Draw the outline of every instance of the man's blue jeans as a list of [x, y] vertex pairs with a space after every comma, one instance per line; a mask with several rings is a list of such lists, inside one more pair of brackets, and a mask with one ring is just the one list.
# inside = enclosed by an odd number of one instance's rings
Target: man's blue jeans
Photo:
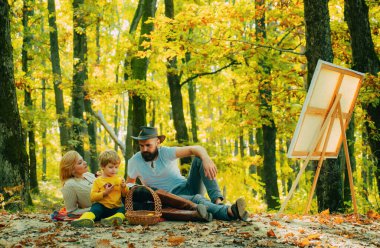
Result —
[[215, 202], [217, 198], [223, 199], [223, 195], [222, 195], [216, 180], [211, 180], [206, 177], [205, 174], [202, 161], [199, 157], [195, 157], [192, 162], [190, 171], [189, 176], [186, 182], [177, 186], [169, 192], [181, 196], [185, 195], [192, 196], [202, 193], [202, 184], [203, 183], [212, 202]]
[[202, 204], [206, 206], [207, 207], [207, 211], [212, 214], [215, 219], [221, 220], [225, 220], [229, 221], [237, 218], [231, 217], [228, 214], [228, 210], [229, 206], [225, 205], [223, 205], [215, 204], [210, 201], [202, 196], [202, 195], [197, 194], [195, 195], [178, 195], [181, 197], [191, 201], [197, 204]]

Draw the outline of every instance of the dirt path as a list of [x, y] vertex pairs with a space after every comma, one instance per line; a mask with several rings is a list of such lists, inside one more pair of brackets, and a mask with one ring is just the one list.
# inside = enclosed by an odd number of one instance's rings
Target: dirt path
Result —
[[293, 216], [287, 215], [276, 221], [272, 215], [264, 214], [258, 214], [252, 215], [248, 222], [234, 222], [214, 221], [210, 223], [172, 222], [165, 221], [153, 226], [146, 227], [140, 226], [132, 226], [125, 223], [121, 227], [113, 228], [106, 228], [97, 223], [95, 228], [91, 229], [83, 228], [77, 229], [71, 227], [69, 223], [63, 222], [52, 222], [47, 214], [16, 214], [0, 213], [0, 247], [125, 247], [171, 247], [175, 246], [184, 247], [310, 247], [380, 247], [380, 219], [378, 214], [366, 217], [362, 217], [357, 220], [350, 216], [324, 214], [313, 216]]

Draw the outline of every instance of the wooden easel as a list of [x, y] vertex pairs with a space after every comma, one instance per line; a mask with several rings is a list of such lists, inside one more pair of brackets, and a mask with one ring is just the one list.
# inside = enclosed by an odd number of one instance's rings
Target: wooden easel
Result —
[[[320, 130], [311, 144], [308, 155], [302, 164], [299, 172], [292, 186], [290, 191], [282, 205], [280, 210], [277, 214], [276, 217], [283, 212], [294, 192], [299, 182], [301, 176], [312, 157], [312, 154], [315, 153], [318, 146], [321, 142], [327, 128], [326, 138], [325, 138], [322, 151], [318, 164], [312, 187], [309, 193], [308, 202], [304, 214], [307, 214], [309, 211], [312, 199], [317, 182], [325, 155], [326, 150], [335, 118], [339, 118], [342, 135], [342, 139], [346, 161], [346, 164], [348, 172], [351, 193], [355, 216], [357, 213], [357, 207], [353, 182], [353, 179], [350, 161], [347, 143], [346, 134], [344, 126], [343, 117], [340, 101], [342, 95], [338, 94], [335, 99], [324, 121]], [[351, 116], [346, 120], [349, 121]]]

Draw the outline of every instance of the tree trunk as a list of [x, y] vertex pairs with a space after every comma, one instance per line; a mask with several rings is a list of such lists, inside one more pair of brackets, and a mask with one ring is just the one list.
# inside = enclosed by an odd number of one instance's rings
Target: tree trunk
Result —
[[[345, 0], [344, 16], [348, 26], [351, 37], [351, 41], [353, 64], [352, 69], [365, 73], [369, 73], [376, 76], [380, 70], [380, 62], [375, 50], [371, 34], [368, 13], [368, 7], [365, 0]], [[378, 191], [380, 196], [380, 144], [378, 136], [378, 132], [380, 129], [380, 103], [376, 103], [377, 99], [373, 99], [376, 100], [364, 106], [370, 118], [374, 123], [374, 130], [369, 126], [367, 121], [368, 140], [372, 153], [376, 159], [376, 171], [375, 169]]]
[[84, 111], [84, 85], [87, 78], [87, 46], [86, 27], [84, 17], [84, 0], [73, 0], [73, 27], [74, 31], [73, 42], [74, 49], [73, 56], [73, 78], [72, 101], [72, 112], [74, 119], [72, 128], [73, 134], [72, 138], [74, 142], [74, 149], [80, 154], [84, 157], [84, 140], [83, 142], [84, 128], [85, 124], [83, 115]]
[[[119, 119], [119, 104], [117, 99], [114, 106], [114, 131], [116, 135], [118, 135], [119, 129], [118, 124], [120, 120]], [[116, 151], [118, 150], [118, 146], [116, 142], [115, 141], [114, 150]]]
[[[131, 137], [133, 134], [134, 136], [133, 129], [134, 122], [133, 119], [133, 92], [130, 91], [128, 94], [128, 105], [127, 130], [126, 145], [125, 158], [128, 158], [132, 157], [134, 149], [133, 146], [135, 146]], [[139, 0], [137, 8], [133, 18], [129, 32], [132, 35], [134, 35], [138, 26], [138, 24], [142, 16], [143, 10], [143, 8], [145, 0]], [[131, 62], [129, 58], [129, 54], [127, 53], [125, 58], [124, 65], [124, 81], [125, 81], [129, 80], [130, 76], [127, 72], [129, 71], [129, 66], [131, 66]], [[125, 173], [125, 177], [127, 174], [127, 167], [128, 169], [127, 159], [126, 160]]]
[[[42, 137], [42, 181], [46, 181], [47, 163], [47, 159], [46, 138], [47, 134], [46, 127], [43, 128]], [[42, 110], [45, 114], [46, 112], [46, 94], [45, 90], [46, 86], [46, 81], [44, 78], [42, 81], [42, 102], [41, 104]]]
[[195, 104], [196, 96], [196, 84], [192, 81], [191, 80], [188, 84], [189, 105], [190, 107], [191, 126], [191, 130], [192, 134], [193, 142], [196, 143], [198, 142], [197, 131], [197, 116]]
[[[306, 26], [306, 55], [308, 63], [308, 72], [306, 89], [307, 87], [308, 90], [318, 59], [322, 59], [329, 62], [333, 62], [333, 53], [331, 43], [330, 20], [328, 6], [328, 0], [319, 1], [305, 0], [304, 3], [304, 11]], [[340, 169], [341, 161], [341, 156], [339, 156], [337, 160], [333, 159], [326, 159], [322, 166], [319, 179], [317, 185], [316, 192], [318, 200], [318, 210], [321, 211], [328, 208], [332, 211], [339, 211], [343, 209], [342, 174]], [[313, 162], [315, 168], [317, 163]], [[332, 187], [332, 182], [334, 182], [334, 187]]]
[[[156, 0], [148, 1], [142, 1], [142, 11], [141, 30], [139, 42], [139, 51], [144, 51], [148, 49], [143, 47], [142, 44], [144, 42], [149, 42], [150, 39], [144, 35], [150, 34], [154, 27], [153, 23], [146, 23], [149, 17], [154, 17], [156, 9]], [[141, 126], [146, 126], [146, 101], [144, 97], [134, 93], [132, 96], [133, 111], [132, 128], [133, 135], [137, 135], [140, 130]], [[148, 67], [148, 58], [133, 57], [131, 61], [132, 77], [136, 84], [146, 80], [146, 75]], [[134, 142], [133, 149], [136, 153], [139, 149], [138, 142]]]
[[28, 118], [27, 125], [27, 137], [29, 152], [29, 165], [30, 187], [32, 191], [38, 192], [37, 168], [36, 153], [36, 146], [34, 128], [35, 130], [34, 117], [34, 108], [32, 100], [32, 89], [30, 85], [30, 76], [28, 64], [28, 60], [31, 60], [29, 52], [31, 46], [30, 41], [31, 43], [32, 36], [29, 25], [29, 18], [33, 15], [34, 1], [24, 0], [23, 3], [23, 26], [24, 30], [23, 34], [22, 57], [22, 69], [25, 74], [24, 75], [25, 81], [27, 82], [24, 91], [24, 97], [25, 95], [24, 104], [28, 113], [27, 118]]
[[84, 91], [84, 107], [87, 114], [86, 113], [86, 118], [87, 128], [89, 139], [90, 153], [89, 151], [90, 159], [90, 164], [91, 172], [95, 173], [99, 170], [98, 161], [97, 144], [96, 123], [95, 116], [93, 115], [92, 104], [90, 99], [87, 93], [87, 91]]
[[[47, 129], [44, 125], [42, 132], [42, 181], [46, 181], [47, 159], [47, 150], [46, 145]], [[41, 97], [41, 107], [42, 111], [46, 116], [46, 79], [42, 78], [41, 82], [42, 86]], [[41, 20], [41, 33], [45, 35], [44, 25], [45, 25], [44, 21], [44, 17], [42, 15]], [[46, 62], [44, 58], [43, 58], [41, 63], [43, 67], [44, 69], [46, 65]], [[42, 5], [42, 0], [40, 0], [40, 4]]]
[[[277, 182], [276, 159], [276, 129], [273, 118], [271, 102], [272, 98], [272, 93], [270, 83], [266, 78], [259, 83], [259, 90], [261, 103], [260, 106], [261, 118], [267, 121], [262, 125], [263, 141], [264, 148], [263, 153], [264, 160], [263, 163], [263, 180], [265, 184], [265, 199], [269, 209], [277, 209], [280, 205], [279, 198], [279, 194]], [[256, 0], [255, 8], [258, 12], [256, 22], [256, 40], [258, 41], [266, 39], [265, 12], [265, 0]], [[265, 64], [264, 60], [260, 58], [259, 64], [261, 72], [266, 75], [263, 77], [269, 76], [271, 72], [269, 66]]]
[[52, 65], [53, 78], [54, 82], [53, 81], [54, 87], [55, 101], [56, 113], [58, 117], [58, 122], [60, 134], [60, 141], [62, 153], [70, 149], [69, 142], [68, 142], [70, 138], [68, 128], [66, 127], [66, 123], [67, 119], [65, 114], [65, 110], [63, 96], [63, 92], [60, 86], [62, 82], [59, 51], [58, 40], [58, 34], [56, 22], [55, 4], [55, 0], [48, 0], [49, 21], [49, 25], [50, 33], [49, 31], [50, 43], [50, 57]]
[[240, 131], [239, 140], [239, 146], [240, 156], [242, 159], [245, 155], [245, 148], [244, 139], [243, 130]]
[[[22, 127], [17, 103], [17, 99], [14, 78], [13, 55], [13, 51], [10, 32], [9, 7], [7, 0], [0, 0], [0, 80], [1, 84], [0, 91], [0, 179], [0, 194], [3, 194], [6, 209], [22, 210], [23, 204], [28, 204], [30, 199], [28, 176], [28, 156], [26, 150], [26, 145], [24, 141]], [[17, 201], [17, 197], [21, 197], [21, 201]]]
[[[263, 137], [263, 133], [262, 128], [256, 128], [256, 132], [255, 136], [256, 138], [256, 142], [258, 146], [258, 149], [256, 153], [260, 156], [263, 157], [264, 149]], [[259, 177], [263, 180], [263, 166], [258, 166], [257, 169], [257, 173]]]
[[[183, 99], [181, 91], [180, 78], [177, 66], [177, 58], [175, 57], [168, 61], [167, 66], [167, 78], [169, 86], [170, 92], [170, 97], [173, 114], [173, 119], [174, 125], [176, 132], [176, 139], [179, 144], [183, 143], [187, 144], [189, 140], [186, 123], [184, 116], [183, 105]], [[165, 16], [171, 19], [174, 19], [174, 4], [173, 0], [165, 0]]]

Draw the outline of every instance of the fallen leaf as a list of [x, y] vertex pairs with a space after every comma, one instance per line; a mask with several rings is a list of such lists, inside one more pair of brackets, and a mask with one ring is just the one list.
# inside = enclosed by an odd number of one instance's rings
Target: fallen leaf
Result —
[[170, 236], [168, 239], [169, 245], [172, 246], [177, 246], [181, 244], [186, 240], [185, 237], [181, 236]]
[[291, 237], [295, 236], [294, 235], [294, 233], [288, 233], [284, 235], [284, 238]]
[[115, 231], [112, 232], [112, 237], [117, 238], [118, 239], [123, 237], [120, 235], [121, 234]]
[[272, 227], [273, 226], [281, 227], [281, 224], [277, 221], [272, 221], [269, 223]]
[[128, 243], [128, 248], [135, 248], [135, 247], [134, 243]]
[[310, 241], [306, 238], [304, 238], [299, 242], [296, 244], [300, 247], [304, 247], [309, 245], [310, 243]]
[[306, 232], [302, 229], [297, 230], [300, 232], [298, 233], [304, 234]]
[[276, 236], [273, 230], [271, 229], [267, 232], [267, 236], [270, 237], [276, 237]]
[[242, 232], [238, 234], [244, 238], [248, 238], [252, 237], [252, 234], [248, 232]]
[[76, 238], [71, 237], [67, 238], [61, 239], [61, 241], [68, 242], [76, 242], [80, 239]]
[[336, 224], [340, 224], [344, 222], [344, 219], [340, 217], [336, 217], [334, 220], [335, 225]]
[[327, 209], [323, 211], [319, 214], [322, 216], [327, 216], [325, 217], [329, 216], [330, 212], [329, 214], [329, 209]]
[[320, 235], [322, 234], [315, 233], [317, 234], [312, 234], [307, 237], [308, 240], [319, 240], [320, 239]]
[[107, 239], [100, 239], [96, 241], [96, 243], [95, 247], [100, 248], [101, 248], [111, 247], [111, 241]]
[[367, 213], [367, 217], [370, 218], [370, 219], [375, 217], [376, 216], [376, 212], [372, 210], [369, 210]]

